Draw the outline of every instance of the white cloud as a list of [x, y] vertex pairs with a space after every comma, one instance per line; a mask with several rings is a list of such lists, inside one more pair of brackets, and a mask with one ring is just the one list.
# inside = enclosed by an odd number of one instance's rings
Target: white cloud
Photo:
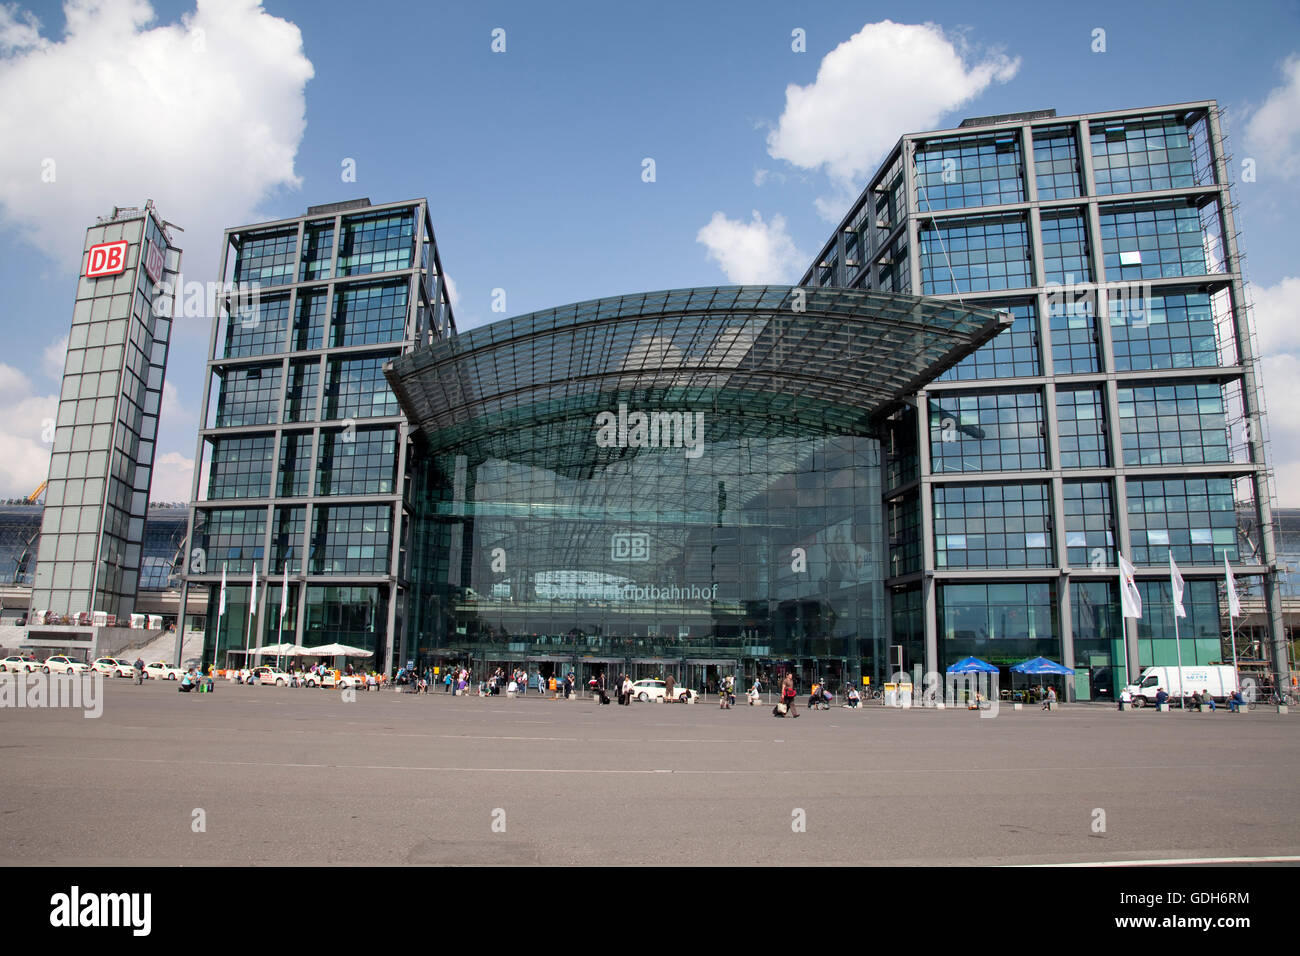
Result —
[[1286, 177], [1300, 175], [1300, 55], [1292, 54], [1282, 65], [1283, 83], [1271, 91], [1263, 104], [1250, 118], [1245, 127], [1245, 141], [1249, 149], [1263, 166], [1261, 173], [1273, 168]]
[[1276, 475], [1275, 491], [1282, 507], [1300, 507], [1300, 422], [1292, 411], [1300, 407], [1300, 277], [1285, 277], [1273, 286], [1251, 285], [1247, 292], [1253, 303], [1252, 316], [1256, 331], [1257, 352], [1261, 359], [1259, 375], [1260, 386], [1264, 390], [1269, 430], [1269, 456]]
[[176, 452], [168, 452], [158, 456], [155, 460], [150, 491], [150, 500], [156, 502], [189, 502], [191, 497], [194, 460]]
[[66, 33], [57, 41], [39, 36], [34, 18], [12, 6], [0, 12], [0, 137], [0, 223], [19, 232], [68, 269], [77, 268], [85, 228], [116, 205], [140, 205], [151, 197], [164, 217], [180, 225], [186, 275], [202, 279], [215, 269], [221, 232], [229, 224], [256, 219], [255, 209], [274, 189], [299, 186], [293, 162], [305, 128], [305, 85], [313, 74], [296, 25], [266, 14], [255, 0], [203, 0], [179, 23], [154, 25], [154, 11], [146, 0], [68, 0]]
[[15, 50], [29, 49], [41, 45], [39, 30], [40, 24], [36, 17], [29, 12], [21, 11], [14, 5], [0, 6], [0, 53], [6, 53]]
[[42, 354], [42, 370], [45, 375], [60, 384], [65, 367], [69, 335], [65, 334], [45, 348]]
[[1251, 284], [1246, 291], [1253, 305], [1253, 317], [1260, 355], [1268, 355], [1283, 352], [1300, 353], [1300, 277], [1286, 277], [1275, 285], [1267, 287]]
[[1269, 461], [1275, 472], [1275, 491], [1280, 507], [1300, 507], [1300, 424], [1289, 411], [1300, 406], [1300, 356], [1291, 354], [1265, 356], [1261, 362], [1259, 377], [1266, 396], [1268, 414]]
[[807, 262], [806, 258], [798, 251], [788, 233], [784, 217], [775, 214], [767, 223], [756, 209], [751, 222], [729, 219], [720, 211], [714, 213], [710, 222], [699, 230], [696, 240], [707, 247], [709, 258], [716, 262], [730, 281], [737, 284], [761, 284], [791, 281], [798, 278], [793, 273]]
[[24, 497], [32, 492], [48, 475], [50, 444], [42, 440], [53, 431], [48, 427], [56, 416], [58, 400], [56, 395], [39, 396], [31, 383], [21, 371], [5, 364], [0, 364], [0, 407], [6, 411], [0, 422], [0, 498]]
[[972, 63], [962, 41], [950, 39], [936, 23], [900, 24], [887, 20], [867, 25], [824, 57], [813, 84], [787, 86], [785, 110], [767, 139], [769, 155], [805, 169], [824, 168], [838, 194], [817, 204], [823, 217], [832, 218], [831, 208], [839, 210], [861, 189], [858, 180], [871, 171], [902, 133], [936, 127], [943, 116], [974, 99], [993, 82], [1007, 82], [1017, 73], [1021, 61], [992, 52]]
[[446, 288], [448, 300], [454, 311], [460, 305], [460, 299], [458, 289], [455, 283], [450, 276], [444, 273], [443, 277]]

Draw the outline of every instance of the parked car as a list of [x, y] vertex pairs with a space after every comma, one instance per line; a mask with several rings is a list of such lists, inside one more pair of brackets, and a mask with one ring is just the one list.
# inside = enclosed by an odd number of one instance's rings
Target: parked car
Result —
[[99, 658], [93, 662], [90, 669], [106, 676], [126, 678], [134, 677], [134, 666], [132, 662], [120, 659], [106, 658]]
[[13, 655], [0, 660], [0, 672], [30, 672], [41, 669], [42, 665], [36, 658], [29, 655]]
[[146, 678], [161, 680], [178, 680], [187, 673], [186, 669], [174, 667], [163, 662], [158, 661], [146, 664], [144, 671]]
[[292, 675], [285, 671], [271, 665], [262, 665], [253, 669], [253, 675], [260, 684], [273, 684], [279, 686], [287, 686], [292, 683]]
[[[661, 701], [666, 697], [667, 690], [665, 681], [657, 679], [644, 679], [632, 683], [632, 698], [640, 702]], [[679, 685], [674, 687], [674, 695], [677, 700], [684, 703], [693, 701], [698, 698], [698, 694], [694, 691]]]
[[64, 655], [56, 655], [47, 659], [43, 666], [43, 671], [48, 674], [79, 674], [88, 672], [90, 668], [87, 664]]

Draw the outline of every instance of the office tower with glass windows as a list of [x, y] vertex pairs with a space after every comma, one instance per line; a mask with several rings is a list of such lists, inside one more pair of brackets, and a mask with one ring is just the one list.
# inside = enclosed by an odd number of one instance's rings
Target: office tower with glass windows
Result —
[[170, 336], [174, 279], [179, 270], [181, 251], [174, 243], [169, 228], [149, 201], [144, 208], [117, 208], [87, 230], [56, 419], [50, 424], [53, 442], [30, 604], [30, 627], [127, 623], [134, 611], [142, 564], [142, 549]]
[[[1184, 666], [1231, 659], [1223, 567], [1225, 554], [1267, 618], [1272, 667], [1287, 674], [1256, 352], [1246, 309], [1228, 168], [1216, 102], [1207, 101], [1058, 118], [1053, 110], [966, 120], [956, 129], [903, 136], [808, 271], [802, 284], [920, 294], [1010, 312], [1015, 324], [917, 393], [883, 430], [886, 573], [892, 663], [938, 670], [971, 654], [1002, 666], [1037, 654], [1075, 666], [1074, 692], [1080, 699], [1107, 699], [1145, 666], [1177, 663], [1169, 562], [1171, 554], [1187, 581], [1186, 618], [1178, 622]], [[1144, 606], [1141, 620], [1121, 619], [1117, 558], [1131, 559]], [[1238, 527], [1244, 514], [1254, 543], [1247, 549]]]
[[[369, 665], [390, 668], [403, 631], [407, 585], [404, 543], [411, 527], [403, 495], [410, 449], [407, 425], [384, 378], [384, 365], [406, 351], [454, 332], [454, 322], [425, 199], [376, 205], [359, 200], [313, 207], [302, 217], [227, 229], [221, 271], [225, 289], [213, 321], [191, 509], [187, 587], [205, 586], [209, 591], [204, 662], [243, 663], [245, 649], [283, 642], [312, 646], [339, 643], [373, 652]], [[222, 571], [227, 579], [225, 614], [218, 616]], [[280, 615], [286, 570], [289, 580], [286, 613]], [[258, 590], [250, 593], [255, 567]], [[250, 594], [256, 610], [250, 624]]]

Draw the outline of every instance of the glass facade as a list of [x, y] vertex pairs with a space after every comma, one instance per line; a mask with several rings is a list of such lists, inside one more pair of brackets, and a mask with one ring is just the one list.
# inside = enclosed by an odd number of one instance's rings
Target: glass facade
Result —
[[71, 618], [97, 611], [129, 621], [145, 569], [143, 542], [172, 320], [172, 290], [181, 258], [151, 203], [143, 209], [119, 209], [86, 231], [84, 266], [88, 263], [92, 247], [121, 243], [118, 273], [79, 278], [57, 410], [41, 526], [34, 563], [28, 553], [26, 567], [34, 566], [30, 610]]
[[[965, 121], [958, 130], [904, 136], [814, 262], [841, 263], [846, 286], [888, 290], [891, 275], [915, 275], [925, 295], [1012, 310], [1015, 325], [944, 373], [917, 397], [926, 427], [918, 429], [910, 411], [892, 416], [882, 427], [888, 594], [908, 604], [890, 615], [893, 644], [905, 639], [923, 648], [925, 630], [937, 627], [937, 670], [957, 659], [945, 643], [955, 588], [1001, 586], [1006, 571], [1029, 577], [1038, 568], [1061, 573], [1054, 630], [1078, 671], [1071, 690], [1081, 698], [1110, 699], [1129, 668], [1167, 662], [1162, 637], [1142, 638], [1118, 618], [1116, 560], [1122, 553], [1134, 563], [1142, 586], [1167, 579], [1170, 550], [1189, 581], [1204, 585], [1221, 572], [1224, 554], [1237, 565], [1239, 579], [1268, 580], [1268, 545], [1239, 546], [1241, 521], [1253, 529], [1268, 506], [1260, 447], [1243, 438], [1259, 406], [1248, 371], [1250, 343], [1237, 340], [1246, 298], [1239, 271], [1217, 104], [1211, 102], [1130, 112], [1059, 118], [1052, 111]], [[993, 618], [994, 598], [973, 589], [968, 617]], [[1229, 626], [1205, 598], [1206, 628]], [[1279, 641], [1281, 618], [1275, 602], [1267, 629]], [[1011, 482], [1006, 472], [1030, 472]], [[1286, 657], [1278, 642], [1273, 659]]]
[[[372, 646], [386, 661], [503, 663], [654, 674], [704, 687], [724, 671], [770, 679], [787, 672], [839, 682], [893, 670], [890, 647], [901, 648], [907, 665], [939, 670], [971, 653], [1003, 666], [1040, 654], [1075, 666], [1071, 695], [1110, 700], [1132, 669], [1168, 661], [1166, 623], [1159, 615], [1171, 553], [1183, 568], [1199, 615], [1186, 625], [1192, 663], [1208, 662], [1223, 620], [1214, 587], [1225, 553], [1247, 579], [1271, 581], [1268, 549], [1238, 547], [1241, 514], [1269, 515], [1261, 448], [1232, 445], [1257, 410], [1249, 342], [1236, 340], [1244, 301], [1215, 103], [1076, 117], [1042, 113], [968, 121], [961, 129], [904, 137], [809, 267], [800, 285], [676, 290], [575, 303], [457, 335], [432, 291], [443, 286], [423, 206], [317, 208], [300, 220], [229, 233], [234, 271], [273, 284], [254, 330], [221, 328], [225, 362], [211, 361], [216, 424], [209, 429], [207, 529], [226, 563], [257, 560], [261, 571], [290, 567], [299, 640]], [[1138, 626], [1118, 616], [1118, 557], [1130, 558], [1154, 611]], [[233, 507], [265, 484], [276, 497], [253, 508]]]
[[873, 674], [883, 632], [882, 575], [875, 543], [880, 539], [878, 445], [868, 437], [797, 436], [776, 422], [755, 436], [756, 424], [715, 405], [704, 412], [711, 437], [705, 454], [693, 461], [675, 450], [643, 453], [605, 464], [589, 472], [545, 466], [549, 438], [541, 428], [509, 459], [484, 457], [471, 446], [434, 456], [428, 465], [418, 519], [415, 578], [424, 584], [415, 612], [419, 657], [513, 661], [558, 658], [669, 672], [697, 686], [708, 667], [724, 664], [751, 677], [790, 668], [811, 674]]
[[[407, 608], [415, 640], [404, 655], [418, 661], [533, 662], [534, 666], [670, 674], [692, 687], [705, 686], [721, 672], [770, 681], [786, 673], [839, 685], [865, 675], [879, 682], [886, 668], [881, 444], [871, 423], [874, 413], [900, 412], [897, 396], [908, 381], [958, 360], [1013, 321], [1000, 313], [840, 289], [817, 295], [783, 286], [686, 289], [599, 300], [496, 323], [399, 359], [387, 374], [407, 415], [423, 436], [411, 465], [412, 602]], [[889, 519], [893, 561], [919, 567], [922, 557], [918, 495], [906, 491]], [[952, 350], [948, 363], [924, 357], [933, 344]]]
[[[217, 354], [208, 361], [212, 413], [200, 437], [202, 463], [195, 513], [202, 526], [191, 544], [205, 556], [205, 570], [187, 575], [190, 587], [204, 587], [215, 602], [223, 568], [228, 575], [227, 629], [234, 601], [246, 600], [253, 567], [267, 586], [257, 597], [258, 632], [267, 640], [295, 640], [308, 645], [345, 642], [378, 652], [371, 665], [385, 668], [402, 646], [407, 568], [400, 542], [409, 524], [400, 490], [411, 447], [382, 367], [415, 343], [451, 334], [454, 326], [424, 201], [373, 206], [360, 201], [313, 208], [302, 219], [227, 230], [224, 275], [261, 287], [251, 313], [217, 315]], [[237, 626], [215, 649], [220, 665], [240, 663], [245, 632]], [[290, 609], [281, 632], [278, 605], [284, 570], [290, 573]], [[215, 606], [209, 610], [205, 660], [213, 660], [216, 623]]]

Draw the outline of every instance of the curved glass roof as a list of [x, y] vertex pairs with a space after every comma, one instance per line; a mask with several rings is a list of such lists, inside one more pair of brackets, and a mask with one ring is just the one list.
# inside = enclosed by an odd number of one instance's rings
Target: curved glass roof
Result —
[[742, 435], [749, 420], [766, 434], [862, 434], [917, 390], [1007, 326], [1011, 315], [941, 300], [852, 289], [775, 286], [727, 286], [651, 292], [587, 301], [519, 316], [467, 331], [395, 359], [384, 371], [407, 417], [435, 449], [455, 447], [471, 440], [498, 445], [510, 434], [543, 430], [559, 436], [568, 431], [545, 426], [589, 417], [619, 405], [668, 411], [726, 410], [731, 429]]

